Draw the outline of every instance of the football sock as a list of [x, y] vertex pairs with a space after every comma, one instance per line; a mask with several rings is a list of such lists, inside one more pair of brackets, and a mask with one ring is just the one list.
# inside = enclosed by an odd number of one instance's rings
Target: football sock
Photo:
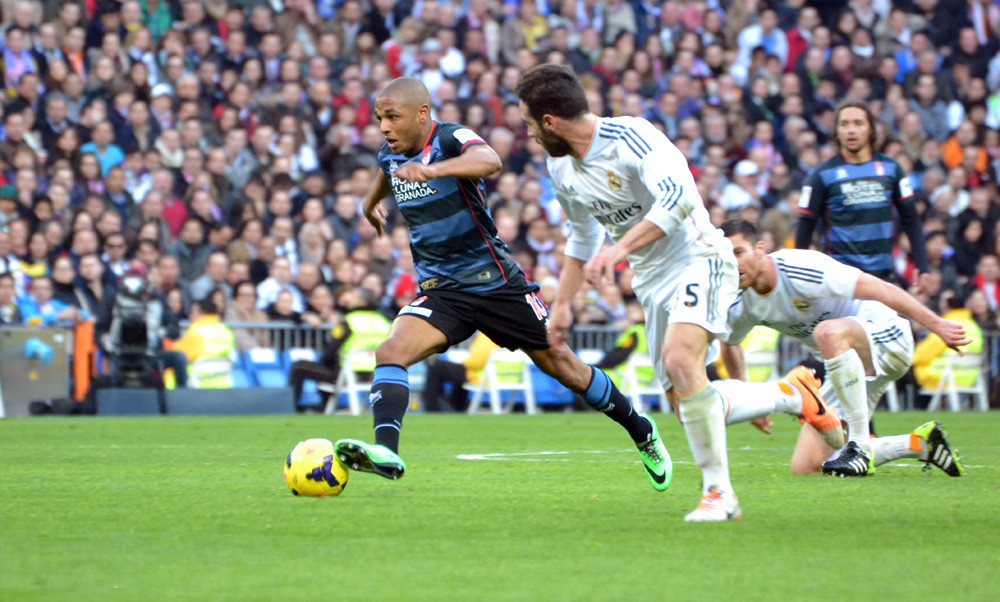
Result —
[[722, 493], [733, 493], [729, 475], [726, 448], [726, 428], [722, 404], [719, 400], [719, 393], [706, 381], [701, 387], [687, 394], [679, 395], [679, 414], [695, 460], [703, 472], [703, 493], [708, 493], [710, 487], [714, 486]]
[[916, 457], [925, 462], [928, 458], [927, 441], [921, 437], [913, 433], [909, 434], [909, 448], [915, 455], [909, 457]]
[[921, 454], [919, 449], [915, 451], [911, 447], [911, 435], [906, 435], [888, 436], [871, 439], [870, 443], [874, 458], [875, 465], [879, 466], [888, 462], [903, 458], [917, 458]]
[[825, 361], [828, 376], [840, 401], [844, 416], [849, 428], [849, 441], [855, 441], [864, 450], [870, 449], [870, 440], [868, 405], [866, 390], [866, 378], [863, 364], [856, 350], [852, 349], [833, 358]]
[[709, 384], [719, 393], [726, 424], [730, 425], [748, 421], [774, 413], [800, 414], [802, 402], [798, 391], [784, 383], [751, 383], [730, 379], [715, 381]]
[[397, 454], [403, 417], [407, 409], [409, 401], [409, 393], [408, 374], [406, 369], [398, 365], [386, 364], [375, 367], [370, 399], [374, 421], [375, 443], [386, 447]]
[[605, 414], [610, 418], [624, 427], [635, 442], [640, 443], [646, 442], [652, 431], [651, 425], [634, 410], [629, 402], [609, 378], [606, 373], [594, 367], [590, 384], [583, 394], [583, 398], [590, 407]]

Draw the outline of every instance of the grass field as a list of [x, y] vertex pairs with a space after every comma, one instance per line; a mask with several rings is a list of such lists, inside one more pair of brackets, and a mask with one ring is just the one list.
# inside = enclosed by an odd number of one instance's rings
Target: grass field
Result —
[[[729, 430], [730, 466], [745, 520], [728, 524], [684, 524], [683, 515], [699, 501], [699, 474], [674, 416], [657, 417], [676, 465], [673, 485], [665, 494], [654, 493], [623, 431], [594, 413], [491, 417], [409, 415], [402, 441], [409, 472], [399, 483], [355, 472], [341, 498], [293, 498], [282, 481], [281, 462], [297, 441], [312, 437], [370, 439], [370, 417], [124, 418], [7, 420], [0, 423], [0, 600], [469, 600], [944, 600], [1000, 600], [1000, 413], [939, 414], [969, 468], [969, 477], [953, 480], [940, 471], [922, 473], [915, 459], [881, 467], [876, 477], [856, 480], [790, 476], [787, 466], [798, 423], [778, 418], [774, 436], [765, 437], [746, 424]], [[932, 417], [922, 413], [880, 415], [876, 423], [883, 434], [906, 432]]]

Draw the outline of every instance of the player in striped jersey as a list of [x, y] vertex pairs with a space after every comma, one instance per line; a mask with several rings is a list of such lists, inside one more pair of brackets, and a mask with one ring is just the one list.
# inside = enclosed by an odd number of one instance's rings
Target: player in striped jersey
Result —
[[[596, 286], [614, 278], [615, 267], [627, 259], [634, 273], [633, 288], [644, 309], [648, 348], [659, 380], [679, 403], [679, 413], [696, 462], [703, 471], [702, 502], [684, 520], [695, 522], [718, 522], [738, 519], [742, 514], [730, 480], [725, 444], [725, 420], [717, 393], [708, 382], [704, 362], [711, 340], [727, 333], [725, 310], [737, 296], [737, 267], [730, 244], [712, 224], [683, 155], [665, 136], [643, 118], [601, 118], [588, 110], [584, 90], [571, 70], [555, 65], [541, 65], [524, 73], [515, 90], [529, 132], [550, 154], [547, 164], [556, 195], [567, 216], [571, 228], [558, 293], [549, 323], [550, 342], [565, 342], [570, 324], [570, 301], [586, 280]], [[615, 244], [602, 247], [607, 233]]]
[[501, 169], [500, 157], [478, 135], [461, 125], [440, 123], [430, 118], [431, 98], [425, 86], [414, 78], [399, 78], [387, 84], [375, 100], [375, 115], [386, 142], [377, 156], [381, 168], [363, 206], [363, 213], [381, 236], [385, 218], [381, 199], [393, 195], [408, 227], [415, 268], [421, 280], [419, 296], [399, 312], [387, 339], [378, 346], [370, 398], [374, 421], [375, 445], [347, 438], [336, 443], [339, 459], [350, 468], [397, 480], [404, 474], [405, 465], [397, 453], [402, 420], [409, 403], [408, 367], [463, 340], [479, 330], [499, 346], [526, 351], [536, 366], [625, 428], [637, 446], [647, 477], [655, 490], [664, 491], [672, 478], [672, 462], [651, 418], [636, 411], [603, 371], [586, 366], [564, 343], [550, 344], [546, 331], [547, 309], [537, 294], [538, 286], [528, 281], [500, 238], [485, 203], [483, 178]]
[[910, 181], [898, 163], [889, 157], [874, 152], [875, 118], [866, 105], [858, 100], [841, 103], [836, 112], [832, 143], [840, 153], [816, 167], [805, 182], [799, 202], [799, 218], [794, 245], [799, 249], [809, 248], [816, 225], [821, 218], [825, 224], [823, 249], [836, 260], [887, 281], [894, 282], [892, 250], [894, 246], [893, 208], [898, 212], [901, 227], [909, 238], [912, 257], [922, 278], [929, 272], [921, 221], [914, 206], [914, 195]]
[[874, 152], [875, 130], [875, 117], [865, 103], [858, 101], [844, 101], [836, 110], [832, 143], [839, 153], [818, 166], [809, 176], [801, 192], [795, 246], [799, 249], [809, 249], [817, 222], [822, 219], [825, 224], [823, 249], [836, 260], [890, 282], [895, 282], [892, 253], [894, 244], [893, 206], [898, 214], [900, 225], [910, 241], [911, 252], [917, 271], [917, 284], [922, 288], [927, 286], [930, 276], [921, 221], [914, 206], [914, 195], [910, 181], [898, 163], [889, 157]]
[[[742, 360], [737, 345], [757, 324], [763, 324], [799, 341], [816, 359], [826, 363], [826, 379], [820, 391], [826, 400], [836, 400], [849, 428], [849, 441], [837, 457], [822, 463], [822, 472], [839, 476], [864, 476], [874, 472], [876, 463], [898, 458], [918, 456], [957, 477], [964, 471], [949, 449], [940, 430], [922, 427], [910, 435], [869, 439], [868, 418], [887, 386], [906, 373], [912, 360], [913, 341], [909, 323], [899, 313], [940, 336], [947, 346], [956, 350], [969, 342], [961, 325], [937, 316], [905, 291], [816, 251], [783, 249], [767, 255], [752, 222], [734, 220], [723, 224], [722, 230], [732, 242], [739, 266], [741, 295], [729, 310], [731, 332], [723, 350], [724, 359], [739, 378]], [[811, 472], [832, 450], [819, 442], [815, 434], [803, 429], [793, 460], [793, 472]], [[744, 405], [754, 400], [740, 400]]]

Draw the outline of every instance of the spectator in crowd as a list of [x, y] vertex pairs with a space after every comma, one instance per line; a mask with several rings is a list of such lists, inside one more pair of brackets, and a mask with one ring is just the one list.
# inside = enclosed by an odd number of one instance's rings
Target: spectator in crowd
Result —
[[[224, 315], [224, 321], [228, 323], [264, 323], [268, 321], [267, 313], [256, 308], [257, 294], [257, 288], [251, 281], [245, 280], [236, 284], [233, 288], [233, 298]], [[267, 346], [266, 337], [262, 334], [243, 328], [236, 328], [234, 331], [237, 349], [241, 352], [254, 348]]]
[[748, 160], [742, 160], [734, 167], [732, 182], [723, 187], [722, 193], [718, 204], [727, 210], [738, 210], [750, 205], [760, 204], [759, 195], [757, 191], [757, 184], [759, 169], [756, 164]]
[[49, 326], [72, 326], [82, 321], [89, 319], [89, 314], [53, 297], [53, 281], [46, 275], [33, 280], [30, 289], [30, 301], [22, 307], [28, 310], [22, 314], [29, 325], [38, 324]]
[[190, 283], [202, 274], [212, 248], [205, 242], [205, 227], [202, 221], [193, 217], [185, 220], [184, 224], [174, 245], [168, 250], [168, 254], [172, 255], [177, 258], [180, 268], [180, 281]]
[[7, 325], [16, 325], [24, 323], [25, 319], [15, 293], [15, 280], [12, 274], [8, 272], [2, 272], [0, 275], [0, 324]]
[[286, 291], [291, 295], [291, 309], [296, 312], [301, 312], [304, 307], [301, 293], [293, 283], [293, 279], [290, 262], [287, 257], [275, 257], [272, 262], [269, 277], [258, 286], [258, 292], [257, 309], [266, 309], [277, 301], [280, 292]]
[[991, 310], [996, 311], [1000, 308], [1000, 260], [997, 255], [992, 254], [988, 254], [983, 256], [980, 260], [975, 274], [970, 281], [970, 290], [979, 290], [984, 294]]
[[231, 297], [232, 291], [226, 279], [229, 269], [229, 259], [225, 251], [215, 250], [210, 253], [206, 262], [204, 272], [190, 283], [188, 287], [189, 294], [191, 301], [199, 301], [207, 297], [217, 289], [222, 290], [227, 298]]

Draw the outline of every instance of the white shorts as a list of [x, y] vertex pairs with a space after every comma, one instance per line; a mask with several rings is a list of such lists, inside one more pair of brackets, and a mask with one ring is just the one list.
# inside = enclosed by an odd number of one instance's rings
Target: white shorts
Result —
[[[866, 378], [866, 391], [869, 413], [871, 414], [888, 387], [905, 374], [911, 366], [914, 349], [914, 344], [911, 327], [908, 321], [903, 317], [867, 319], [860, 317], [852, 317], [862, 326], [866, 333], [876, 374]], [[831, 384], [831, 379], [825, 378], [820, 390], [827, 403], [839, 411], [840, 405], [837, 395]]]
[[717, 257], [698, 258], [670, 273], [661, 281], [645, 283], [635, 289], [636, 294], [644, 309], [648, 349], [658, 379], [665, 390], [669, 390], [672, 386], [664, 371], [662, 355], [666, 330], [669, 324], [686, 323], [698, 325], [717, 337], [724, 337], [730, 332], [727, 321], [728, 309], [735, 301], [739, 292], [739, 276], [736, 262]]

